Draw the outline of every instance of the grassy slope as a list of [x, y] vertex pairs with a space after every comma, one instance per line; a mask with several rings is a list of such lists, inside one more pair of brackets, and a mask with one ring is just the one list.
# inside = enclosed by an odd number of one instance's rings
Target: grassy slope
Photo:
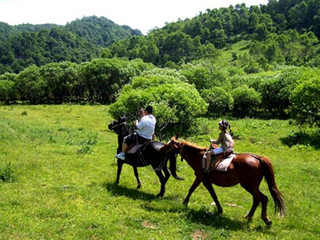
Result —
[[[262, 191], [269, 197], [269, 216], [274, 221], [271, 229], [266, 228], [259, 216], [261, 207], [259, 207], [251, 223], [246, 222], [243, 218], [250, 208], [252, 199], [240, 186], [229, 188], [214, 187], [224, 208], [224, 215], [220, 218], [209, 215], [205, 212], [215, 210], [208, 192], [201, 185], [195, 192], [190, 201], [187, 209], [181, 204], [194, 178], [192, 171], [185, 162], [178, 162], [179, 174], [187, 179], [182, 182], [169, 178], [166, 195], [161, 200], [153, 197], [159, 190], [158, 180], [150, 167], [139, 168], [140, 177], [143, 185], [141, 190], [135, 189], [136, 185], [132, 170], [127, 164], [124, 167], [119, 186], [115, 186], [116, 163], [114, 157], [116, 146], [116, 135], [106, 129], [111, 119], [107, 112], [108, 106], [86, 106], [70, 105], [48, 106], [0, 106], [0, 173], [11, 163], [16, 180], [11, 183], [0, 182], [0, 239], [182, 239], [214, 239], [218, 238], [239, 239], [318, 239], [320, 235], [319, 213], [320, 205], [318, 198], [320, 191], [318, 187], [320, 174], [319, 151], [310, 146], [296, 145], [290, 148], [282, 143], [281, 139], [285, 138], [298, 129], [287, 121], [273, 120], [231, 120], [233, 130], [242, 138], [236, 141], [236, 152], [251, 152], [268, 156], [273, 161], [278, 187], [285, 197], [288, 213], [285, 218], [279, 219], [273, 212], [273, 203], [264, 181], [261, 186]], [[214, 139], [218, 132], [216, 125], [217, 120], [212, 120], [209, 127], [211, 135]], [[195, 142], [203, 147], [207, 145], [206, 138]]]

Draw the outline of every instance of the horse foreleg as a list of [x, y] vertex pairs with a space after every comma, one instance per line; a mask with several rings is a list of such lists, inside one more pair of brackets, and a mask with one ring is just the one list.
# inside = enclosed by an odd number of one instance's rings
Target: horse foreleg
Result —
[[133, 167], [135, 178], [136, 176], [137, 184], [137, 188], [140, 189], [141, 187], [141, 182], [140, 181], [138, 172], [137, 167]]
[[222, 208], [215, 192], [213, 188], [211, 183], [209, 181], [205, 180], [203, 180], [203, 183], [206, 188], [209, 192], [217, 207], [219, 215], [223, 213], [223, 209]]
[[119, 184], [121, 172], [122, 171], [123, 161], [118, 159], [117, 162], [117, 173], [116, 184]]
[[162, 173], [161, 170], [156, 170], [158, 171], [155, 171], [159, 179], [161, 184], [161, 188], [159, 194], [157, 194], [157, 197], [163, 197], [165, 192], [165, 186], [168, 179], [169, 178], [165, 178]]
[[190, 188], [188, 194], [186, 198], [184, 199], [183, 204], [187, 205], [192, 194], [195, 190], [200, 184], [201, 183], [201, 179], [198, 177], [197, 176]]

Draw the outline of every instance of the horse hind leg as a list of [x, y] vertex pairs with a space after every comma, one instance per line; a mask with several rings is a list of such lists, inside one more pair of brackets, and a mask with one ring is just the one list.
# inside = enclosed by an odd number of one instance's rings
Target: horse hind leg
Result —
[[263, 194], [259, 191], [261, 195], [261, 200], [262, 208], [261, 217], [264, 222], [265, 222], [268, 227], [270, 227], [272, 225], [272, 221], [267, 217], [267, 209], [268, 197]]
[[253, 204], [249, 212], [245, 217], [247, 219], [250, 221], [251, 221], [254, 214], [260, 202], [261, 202], [262, 208], [261, 217], [263, 221], [268, 225], [266, 226], [270, 226], [272, 225], [272, 221], [267, 217], [267, 207], [268, 197], [261, 193], [261, 192], [258, 188], [258, 187], [254, 190], [251, 189], [253, 188], [241, 184], [241, 186], [245, 189], [252, 195], [253, 199]]

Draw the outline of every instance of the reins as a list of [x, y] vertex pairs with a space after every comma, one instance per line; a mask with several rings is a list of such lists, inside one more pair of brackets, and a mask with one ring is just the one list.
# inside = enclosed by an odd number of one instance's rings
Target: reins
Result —
[[123, 122], [116, 125], [114, 125], [110, 128], [113, 129], [117, 127], [122, 125], [126, 125], [127, 122]]

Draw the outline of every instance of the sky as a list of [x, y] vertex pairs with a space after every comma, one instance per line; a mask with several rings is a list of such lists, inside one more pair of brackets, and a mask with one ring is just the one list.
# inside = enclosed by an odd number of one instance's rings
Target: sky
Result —
[[77, 19], [94, 15], [98, 17], [105, 17], [119, 25], [127, 25], [134, 29], [139, 29], [143, 34], [147, 34], [151, 29], [163, 27], [166, 23], [175, 22], [179, 19], [183, 20], [187, 18], [192, 18], [198, 15], [200, 12], [205, 13], [207, 9], [212, 9], [216, 8], [234, 6], [237, 4], [245, 3], [247, 7], [254, 5], [267, 4], [269, 0], [0, 0], [0, 22], [4, 22], [12, 25], [16, 25], [25, 23], [36, 24], [41, 24], [52, 23], [60, 25], [64, 25]]

